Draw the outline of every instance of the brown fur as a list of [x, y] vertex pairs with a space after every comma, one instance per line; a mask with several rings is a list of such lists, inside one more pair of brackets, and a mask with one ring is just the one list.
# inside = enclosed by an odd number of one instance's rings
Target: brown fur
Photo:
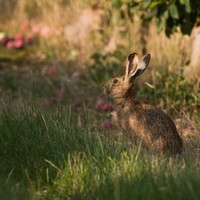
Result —
[[117, 115], [118, 123], [121, 129], [129, 135], [133, 135], [137, 142], [142, 142], [142, 146], [150, 150], [158, 152], [177, 154], [175, 153], [181, 153], [183, 146], [182, 140], [179, 135], [177, 131], [174, 123], [171, 118], [159, 109], [143, 101], [136, 96], [133, 89], [133, 83], [134, 79], [142, 73], [146, 68], [150, 60], [150, 56], [149, 54], [139, 61], [138, 60], [137, 54], [131, 54], [129, 57], [129, 61], [126, 68], [126, 72], [125, 76], [112, 79], [104, 86], [104, 93], [109, 95], [113, 97], [115, 104], [115, 108]]

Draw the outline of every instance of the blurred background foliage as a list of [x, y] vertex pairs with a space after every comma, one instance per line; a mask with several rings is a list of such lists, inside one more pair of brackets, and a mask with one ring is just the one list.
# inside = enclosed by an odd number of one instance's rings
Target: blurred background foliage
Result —
[[156, 24], [159, 31], [164, 30], [165, 30], [165, 32], [168, 37], [172, 34], [177, 30], [177, 27], [180, 27], [181, 32], [184, 34], [191, 34], [192, 29], [195, 25], [199, 25], [200, 21], [199, 20], [199, 14], [200, 2], [196, 0], [192, 1], [188, 0], [175, 0], [171, 1], [155, 0], [151, 1], [147, 0], [142, 3], [140, 2], [142, 1], [131, 1], [128, 5], [129, 12], [131, 17], [133, 16], [133, 12], [136, 10], [140, 11], [140, 15], [142, 19], [143, 23], [144, 26], [148, 26], [148, 25], [152, 19], [156, 19]]
[[[200, 41], [199, 27], [200, 23], [200, 4], [198, 0], [146, 0], [142, 1], [138, 0], [114, 0], [110, 1], [102, 0], [88, 0], [84, 1], [78, 0], [42, 0], [13, 0], [5, 1], [1, 0], [0, 13], [1, 22], [0, 27], [1, 32], [0, 37], [2, 45], [0, 47], [1, 52], [0, 56], [1, 68], [7, 70], [7, 64], [12, 68], [26, 66], [26, 72], [30, 71], [30, 75], [39, 74], [43, 75], [48, 74], [48, 66], [53, 67], [52, 74], [55, 70], [54, 67], [63, 68], [60, 71], [68, 73], [67, 77], [74, 76], [79, 79], [83, 77], [87, 79], [89, 85], [95, 85], [100, 88], [106, 81], [114, 76], [123, 75], [127, 56], [132, 52], [137, 52], [140, 57], [146, 53], [150, 52], [152, 56], [150, 67], [137, 83], [138, 87], [138, 93], [143, 96], [147, 96], [152, 103], [157, 104], [168, 110], [170, 106], [176, 110], [184, 109], [188, 106], [197, 112], [199, 104], [199, 78], [200, 72], [199, 68], [200, 56], [198, 45]], [[13, 79], [8, 76], [9, 72], [0, 72], [6, 76], [0, 79], [5, 84], [9, 82], [4, 88], [11, 87], [12, 92], [17, 86]], [[63, 88], [62, 80], [57, 86]], [[40, 81], [43, 85], [46, 81]], [[85, 75], [80, 76], [81, 72]], [[33, 80], [39, 80], [38, 77]], [[50, 85], [54, 85], [53, 81]]]

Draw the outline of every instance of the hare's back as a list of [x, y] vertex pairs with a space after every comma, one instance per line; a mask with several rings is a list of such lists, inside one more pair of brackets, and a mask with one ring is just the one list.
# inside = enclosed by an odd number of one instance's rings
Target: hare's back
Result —
[[131, 114], [129, 122], [130, 130], [138, 137], [143, 140], [144, 145], [148, 148], [150, 149], [162, 151], [164, 152], [169, 151], [173, 153], [180, 153], [182, 149], [183, 143], [182, 145], [182, 140], [179, 135], [177, 131], [174, 123], [171, 118], [162, 111], [154, 107], [149, 106], [149, 107], [145, 109], [141, 109], [141, 107], [138, 111], [137, 109], [132, 110], [132, 114]]
[[177, 134], [177, 131], [174, 123], [170, 117], [162, 111], [159, 109], [155, 107], [150, 106], [144, 109], [135, 110], [133, 113], [133, 118], [137, 120], [138, 122], [138, 126], [140, 126], [142, 130], [143, 129], [149, 130], [154, 136], [155, 137], [160, 137], [162, 134], [171, 135]]

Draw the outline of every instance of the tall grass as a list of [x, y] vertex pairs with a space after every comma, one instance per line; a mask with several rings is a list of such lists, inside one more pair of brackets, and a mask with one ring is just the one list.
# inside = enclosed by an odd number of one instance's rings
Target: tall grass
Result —
[[[167, 157], [163, 155], [155, 155], [141, 150], [139, 146], [130, 145], [124, 137], [120, 134], [114, 135], [114, 131], [103, 130], [98, 125], [99, 122], [94, 120], [87, 112], [82, 113], [81, 117], [70, 108], [62, 108], [49, 111], [43, 111], [33, 108], [11, 111], [7, 109], [1, 111], [0, 119], [0, 130], [1, 134], [0, 141], [0, 163], [1, 169], [0, 173], [1, 181], [0, 194], [3, 199], [150, 199], [197, 199], [200, 197], [199, 186], [199, 152], [195, 155], [187, 151], [178, 157]], [[96, 128], [93, 124], [97, 124]]]
[[[108, 139], [97, 133], [91, 132], [91, 128], [95, 123], [91, 124], [86, 113], [82, 121], [83, 127], [77, 127], [78, 117], [77, 115], [72, 113], [70, 109], [65, 111], [61, 109], [51, 113], [42, 113], [36, 109], [30, 109], [31, 111], [22, 110], [14, 113], [4, 110], [1, 113], [0, 131], [1, 133], [0, 143], [1, 153], [1, 175], [8, 183], [13, 180], [16, 184], [20, 183], [25, 187], [29, 186], [38, 188], [37, 187], [52, 183], [57, 174], [57, 168], [61, 168], [71, 154], [85, 154], [90, 157], [92, 157], [100, 151], [109, 152], [109, 156], [112, 152], [107, 149], [112, 147], [113, 149], [114, 141], [110, 145], [101, 142]], [[103, 157], [100, 153], [98, 157]]]

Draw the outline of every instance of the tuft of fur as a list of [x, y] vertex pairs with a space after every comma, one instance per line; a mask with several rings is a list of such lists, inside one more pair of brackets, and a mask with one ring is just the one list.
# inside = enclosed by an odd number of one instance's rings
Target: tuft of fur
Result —
[[150, 54], [148, 54], [139, 61], [137, 54], [133, 53], [128, 56], [128, 62], [126, 67], [126, 71], [124, 76], [112, 79], [105, 85], [103, 89], [105, 94], [113, 97], [115, 105], [116, 118], [121, 129], [129, 135], [133, 136], [137, 143], [141, 142], [142, 146], [152, 151], [173, 154], [181, 153], [183, 147], [183, 143], [181, 138], [178, 133], [174, 123], [172, 119], [166, 114], [161, 110], [153, 106], [142, 100], [135, 95], [134, 88], [134, 82], [135, 78], [139, 76], [144, 72], [148, 65], [150, 60]]

